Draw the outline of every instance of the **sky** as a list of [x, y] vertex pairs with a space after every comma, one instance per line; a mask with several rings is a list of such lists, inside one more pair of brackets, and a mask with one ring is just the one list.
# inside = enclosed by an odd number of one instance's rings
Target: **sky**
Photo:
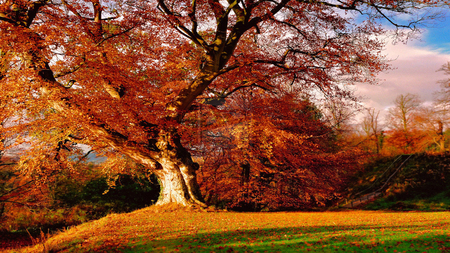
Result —
[[405, 44], [401, 42], [395, 43], [388, 41], [383, 52], [386, 57], [392, 61], [390, 62], [392, 69], [378, 75], [379, 80], [379, 84], [374, 86], [365, 84], [360, 84], [356, 86], [356, 93], [364, 98], [362, 101], [366, 107], [373, 108], [380, 111], [380, 120], [383, 121], [388, 110], [393, 104], [393, 102], [398, 95], [410, 93], [418, 95], [426, 104], [430, 104], [433, 99], [433, 92], [440, 90], [439, 80], [450, 78], [450, 76], [445, 76], [442, 71], [438, 71], [444, 64], [450, 61], [450, 10], [445, 10], [445, 18], [430, 24], [426, 28], [422, 28], [421, 34], [418, 34], [418, 38], [409, 41]]

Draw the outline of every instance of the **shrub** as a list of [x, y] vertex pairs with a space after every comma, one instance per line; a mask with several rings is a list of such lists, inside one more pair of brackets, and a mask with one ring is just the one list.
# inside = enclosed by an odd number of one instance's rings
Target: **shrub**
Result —
[[[97, 219], [113, 212], [127, 212], [148, 206], [152, 204], [157, 200], [159, 193], [159, 186], [155, 177], [150, 177], [150, 180], [143, 176], [119, 175], [115, 183], [115, 187], [109, 188], [107, 177], [99, 177], [93, 174], [83, 179], [80, 175], [76, 177], [62, 173], [47, 185], [49, 189], [43, 189], [39, 191], [41, 195], [47, 195], [38, 198], [25, 196], [23, 198], [22, 204], [8, 203], [4, 207], [5, 211], [0, 226], [0, 230], [8, 231], [45, 229], [43, 230], [58, 228], [80, 224], [88, 220]], [[49, 199], [51, 201], [39, 202], [39, 199]]]

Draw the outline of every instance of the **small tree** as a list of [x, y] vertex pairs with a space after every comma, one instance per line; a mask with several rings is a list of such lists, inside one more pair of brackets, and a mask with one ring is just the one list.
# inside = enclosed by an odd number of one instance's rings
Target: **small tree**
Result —
[[367, 109], [365, 117], [363, 119], [362, 126], [363, 130], [369, 139], [373, 139], [376, 147], [376, 153], [379, 154], [383, 147], [383, 133], [382, 129], [379, 125], [379, 122], [378, 117], [380, 112], [375, 110], [374, 108], [371, 108]]
[[[444, 133], [450, 121], [450, 78], [448, 78], [440, 81], [439, 82], [441, 86], [441, 90], [434, 93], [434, 108], [433, 112], [434, 117], [434, 121], [437, 126], [436, 132], [438, 136], [437, 141], [441, 151], [446, 151], [445, 142], [446, 142]], [[444, 64], [440, 70], [444, 72], [445, 75], [450, 75], [450, 61], [449, 63]]]

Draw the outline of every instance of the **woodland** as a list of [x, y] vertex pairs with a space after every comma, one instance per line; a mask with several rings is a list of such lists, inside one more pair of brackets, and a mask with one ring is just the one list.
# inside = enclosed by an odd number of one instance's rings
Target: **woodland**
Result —
[[[379, 112], [362, 106], [351, 87], [360, 83], [377, 84], [377, 73], [390, 69], [389, 62], [381, 56], [384, 45], [381, 36], [394, 36], [398, 41], [405, 40], [426, 22], [438, 19], [440, 14], [435, 7], [445, 7], [446, 2], [422, 0], [407, 1], [377, 0], [310, 1], [294, 0], [192, 0], [125, 1], [105, 0], [0, 0], [0, 155], [2, 159], [0, 170], [0, 231], [7, 231], [68, 226], [99, 218], [111, 212], [126, 212], [153, 205], [163, 209], [178, 206], [207, 210], [212, 207], [237, 211], [263, 211], [308, 210], [336, 206], [359, 189], [369, 165], [404, 154], [423, 154], [446, 157], [450, 143], [447, 111], [450, 104], [450, 80], [442, 80], [442, 90], [436, 93], [434, 104], [425, 106], [417, 93], [398, 96], [386, 119], [379, 118]], [[449, 177], [444, 169], [439, 175], [431, 168], [419, 175], [434, 175], [445, 185]], [[443, 63], [441, 70], [450, 75], [450, 63]], [[355, 124], [356, 115], [364, 116]]]

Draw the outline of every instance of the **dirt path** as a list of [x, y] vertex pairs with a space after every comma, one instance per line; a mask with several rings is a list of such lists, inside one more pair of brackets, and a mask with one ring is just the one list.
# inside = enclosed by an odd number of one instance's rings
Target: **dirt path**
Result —
[[372, 200], [373, 200], [382, 193], [378, 192], [373, 192], [368, 194], [367, 194], [345, 205], [342, 207], [348, 208], [352, 208], [360, 206], [360, 205]]

